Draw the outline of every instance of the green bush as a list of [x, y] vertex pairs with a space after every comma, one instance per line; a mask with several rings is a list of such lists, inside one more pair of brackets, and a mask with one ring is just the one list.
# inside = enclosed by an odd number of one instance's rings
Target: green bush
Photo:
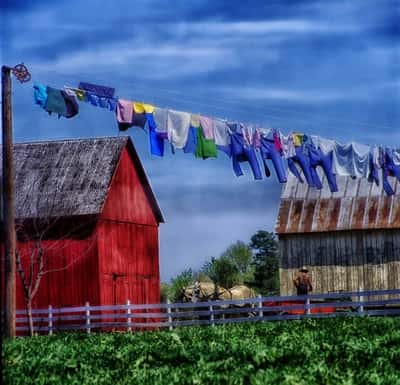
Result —
[[14, 385], [25, 384], [156, 384], [252, 384], [308, 384], [364, 384], [400, 384], [400, 318], [355, 318], [254, 323], [209, 327], [182, 328], [173, 331], [129, 333], [97, 334], [88, 335], [75, 333], [10, 340], [5, 342], [5, 383]]

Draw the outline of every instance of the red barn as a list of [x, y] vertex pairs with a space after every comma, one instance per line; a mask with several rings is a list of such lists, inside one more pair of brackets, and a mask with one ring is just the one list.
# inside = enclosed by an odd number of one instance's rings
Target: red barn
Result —
[[[35, 264], [36, 272], [39, 267], [37, 256], [42, 252], [44, 264], [44, 274], [33, 302], [33, 308], [42, 307], [81, 306], [87, 301], [94, 305], [124, 304], [128, 299], [133, 303], [158, 303], [160, 291], [158, 237], [158, 224], [164, 221], [161, 212], [135, 148], [129, 137], [54, 141], [14, 144], [16, 176], [16, 191], [17, 245], [28, 284], [30, 257]], [[23, 285], [19, 273], [17, 273], [17, 309], [25, 308]]]

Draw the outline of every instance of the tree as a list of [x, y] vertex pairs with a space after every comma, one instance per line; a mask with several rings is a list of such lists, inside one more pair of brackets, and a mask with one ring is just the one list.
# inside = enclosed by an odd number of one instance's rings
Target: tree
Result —
[[[72, 255], [68, 263], [60, 265], [56, 268], [50, 268], [49, 254], [54, 255], [55, 252], [61, 255], [63, 250], [68, 247], [70, 239], [88, 224], [93, 223], [95, 219], [89, 219], [81, 221], [77, 224], [68, 225], [68, 229], [64, 228], [60, 226], [60, 217], [56, 215], [57, 211], [56, 207], [58, 202], [57, 195], [59, 191], [59, 186], [46, 186], [41, 188], [41, 196], [35, 201], [36, 213], [42, 213], [37, 217], [16, 221], [16, 234], [19, 242], [16, 249], [16, 266], [22, 285], [28, 321], [29, 332], [32, 337], [34, 331], [32, 311], [33, 301], [39, 290], [42, 280], [45, 275], [66, 270], [74, 264], [80, 259], [86, 256], [95, 244], [94, 233], [91, 237], [91, 241], [86, 248], [77, 255]], [[45, 241], [55, 233], [57, 236], [57, 240], [50, 243]], [[29, 187], [32, 192], [37, 181]], [[27, 198], [32, 195], [28, 193]]]
[[168, 298], [169, 284], [164, 282], [161, 282], [160, 285], [160, 303], [164, 303], [166, 302]]
[[249, 246], [253, 251], [253, 260], [252, 264], [254, 268], [254, 278], [252, 284], [253, 287], [263, 294], [270, 295], [279, 294], [279, 269], [278, 248], [279, 246], [274, 234], [269, 232], [260, 230], [252, 236]]
[[184, 288], [188, 286], [193, 283], [194, 279], [194, 275], [192, 269], [187, 269], [182, 272], [175, 277], [171, 279], [171, 282], [168, 289], [168, 299], [174, 302], [182, 300], [182, 297]]
[[253, 280], [253, 275], [254, 269], [252, 265], [252, 261], [253, 257], [250, 247], [241, 241], [237, 241], [237, 242], [231, 245], [222, 253], [221, 257], [225, 257], [229, 259], [233, 264], [237, 272], [237, 276], [234, 284], [244, 284], [249, 281]]
[[221, 287], [228, 288], [232, 287], [239, 282], [239, 271], [236, 265], [233, 263], [232, 259], [227, 256], [223, 255], [219, 258], [212, 257], [210, 261], [205, 263], [202, 269], [203, 272], [208, 275], [214, 284]]

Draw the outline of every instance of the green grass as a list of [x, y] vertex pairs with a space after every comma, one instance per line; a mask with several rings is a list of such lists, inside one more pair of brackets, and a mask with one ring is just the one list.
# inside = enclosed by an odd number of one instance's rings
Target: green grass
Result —
[[6, 366], [5, 371], [6, 383], [15, 385], [22, 384], [166, 384], [329, 384], [400, 384], [400, 318], [355, 318], [351, 319], [334, 319], [255, 323], [214, 327], [200, 327], [184, 328], [171, 332], [116, 333], [112, 334], [61, 334], [50, 337], [19, 338], [5, 343]]

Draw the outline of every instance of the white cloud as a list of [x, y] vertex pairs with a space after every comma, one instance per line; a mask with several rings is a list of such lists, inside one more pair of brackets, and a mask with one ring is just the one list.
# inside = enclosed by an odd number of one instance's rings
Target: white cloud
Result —
[[178, 25], [177, 28], [183, 30], [202, 31], [207, 34], [215, 33], [232, 34], [297, 34], [320, 33], [338, 33], [353, 32], [358, 30], [357, 26], [353, 24], [340, 24], [329, 22], [325, 22], [303, 19], [283, 19], [281, 20], [270, 20], [246, 22], [215, 22], [187, 23]]
[[[310, 102], [322, 103], [338, 101], [355, 100], [366, 99], [368, 96], [365, 90], [358, 89], [354, 90], [343, 89], [343, 90], [322, 89], [318, 90], [302, 90], [282, 88], [248, 88], [240, 90], [240, 97], [244, 99], [257, 101], [268, 100], [311, 103]], [[229, 95], [230, 95], [238, 91], [232, 88], [222, 88], [221, 91]]]

